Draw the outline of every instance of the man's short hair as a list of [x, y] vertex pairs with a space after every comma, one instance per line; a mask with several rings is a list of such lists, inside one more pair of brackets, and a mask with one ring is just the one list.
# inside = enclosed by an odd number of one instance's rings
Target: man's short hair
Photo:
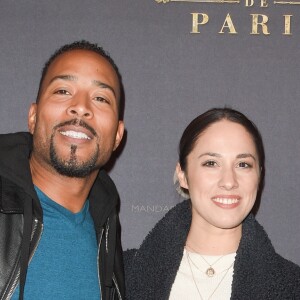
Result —
[[85, 40], [77, 41], [72, 43], [64, 45], [55, 51], [53, 55], [46, 62], [43, 68], [38, 90], [36, 101], [37, 104], [40, 98], [41, 88], [45, 77], [50, 66], [55, 59], [61, 55], [67, 52], [75, 50], [84, 50], [91, 51], [101, 56], [107, 60], [116, 72], [118, 78], [120, 89], [120, 99], [117, 99], [118, 102], [119, 116], [120, 117], [122, 113], [123, 92], [122, 79], [121, 75], [119, 72], [118, 68], [113, 60], [110, 56], [108, 52], [105, 51], [102, 47], [95, 43], [91, 43]]

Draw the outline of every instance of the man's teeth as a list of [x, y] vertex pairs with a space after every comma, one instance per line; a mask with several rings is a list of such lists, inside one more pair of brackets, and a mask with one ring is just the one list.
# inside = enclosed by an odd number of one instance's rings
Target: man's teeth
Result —
[[60, 132], [62, 135], [77, 139], [90, 139], [90, 137], [86, 135], [86, 134], [82, 132], [72, 131], [60, 131]]
[[237, 203], [239, 200], [236, 198], [214, 198], [213, 200], [216, 202], [223, 204], [228, 204], [228, 205]]

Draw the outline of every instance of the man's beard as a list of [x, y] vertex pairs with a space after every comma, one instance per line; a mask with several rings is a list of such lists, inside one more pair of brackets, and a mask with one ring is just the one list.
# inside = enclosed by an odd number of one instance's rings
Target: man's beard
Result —
[[[95, 150], [87, 161], [78, 162], [76, 151], [77, 151], [77, 145], [71, 145], [70, 150], [70, 156], [68, 159], [64, 159], [60, 158], [56, 150], [54, 142], [54, 132], [51, 137], [50, 144], [50, 160], [52, 165], [56, 170], [60, 174], [68, 177], [79, 178], [84, 178], [91, 174], [94, 170], [98, 169], [97, 163], [99, 156], [99, 145], [97, 142], [97, 146]], [[60, 124], [60, 126], [68, 124], [74, 124], [75, 122], [73, 119], [73, 122], [65, 122], [64, 124]], [[86, 128], [87, 126], [81, 120], [80, 125]]]

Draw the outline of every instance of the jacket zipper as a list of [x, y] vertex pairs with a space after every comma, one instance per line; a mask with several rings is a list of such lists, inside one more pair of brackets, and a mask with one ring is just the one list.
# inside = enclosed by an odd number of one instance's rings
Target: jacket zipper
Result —
[[[18, 270], [18, 271], [10, 289], [10, 290], [7, 295], [6, 298], [2, 298], [7, 300], [11, 298], [17, 286], [17, 283], [19, 279], [20, 274], [20, 270]], [[41, 224], [41, 231], [39, 235], [36, 243], [34, 247], [31, 255], [30, 256], [28, 264], [29, 265], [36, 251], [36, 250], [41, 238], [43, 230], [43, 224]], [[34, 222], [34, 226], [32, 230], [31, 239], [32, 240], [38, 226], [38, 221], [35, 217]]]
[[[99, 241], [98, 250], [98, 258], [97, 262], [98, 268], [98, 272], [99, 284], [101, 291], [101, 299], [105, 299], [103, 297], [103, 292], [101, 286], [100, 270], [99, 266], [100, 260], [100, 250], [103, 237], [103, 235], [104, 229], [102, 229]], [[120, 300], [122, 300], [122, 298], [118, 285], [116, 278], [114, 272], [112, 278], [116, 288], [119, 299]], [[106, 243], [105, 247], [107, 254], [108, 252], [108, 235], [109, 227], [108, 222], [105, 231], [105, 243]]]
[[114, 273], [113, 272], [113, 277], [112, 277], [114, 284], [115, 284], [119, 299], [120, 300], [122, 300], [122, 297], [118, 286], [116, 278]]
[[100, 252], [101, 244], [103, 236], [104, 229], [102, 229], [100, 236], [99, 242], [98, 245], [98, 255], [97, 259], [98, 273], [99, 288], [100, 288], [101, 299], [103, 299], [103, 293], [101, 285], [101, 281], [100, 268], [100, 264], [99, 266], [100, 260]]

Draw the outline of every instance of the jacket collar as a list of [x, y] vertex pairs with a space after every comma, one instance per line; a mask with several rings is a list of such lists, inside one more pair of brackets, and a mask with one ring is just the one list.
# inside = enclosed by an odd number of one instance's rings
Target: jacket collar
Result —
[[0, 176], [6, 178], [10, 181], [15, 183], [20, 187], [28, 194], [32, 197], [36, 196], [35, 195], [31, 178], [29, 163], [29, 159], [32, 147], [32, 134], [25, 132], [20, 132], [18, 133], [10, 134], [6, 134], [0, 135]]
[[100, 170], [88, 197], [90, 202], [90, 211], [94, 221], [96, 230], [98, 230], [103, 227], [103, 225], [111, 213], [116, 210], [119, 203], [119, 196], [115, 185], [111, 179], [108, 175], [105, 170]]

